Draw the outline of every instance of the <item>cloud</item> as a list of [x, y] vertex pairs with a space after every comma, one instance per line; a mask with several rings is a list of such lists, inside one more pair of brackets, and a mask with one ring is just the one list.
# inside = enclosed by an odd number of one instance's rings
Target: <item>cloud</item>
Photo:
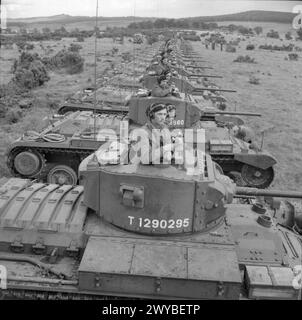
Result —
[[35, 4], [33, 0], [24, 0], [20, 1], [16, 0], [2, 0], [2, 1], [1, 5], [4, 6], [5, 9], [7, 13], [7, 17], [10, 18], [21, 16], [25, 12], [31, 12], [34, 11], [29, 8], [34, 8], [34, 4]]

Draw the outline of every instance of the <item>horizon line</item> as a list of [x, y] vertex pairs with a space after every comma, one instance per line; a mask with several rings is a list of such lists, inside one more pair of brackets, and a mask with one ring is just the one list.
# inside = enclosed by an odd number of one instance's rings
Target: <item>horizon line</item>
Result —
[[[138, 18], [142, 18], [163, 19], [182, 19], [191, 18], [206, 17], [225, 16], [242, 13], [253, 12], [273, 12], [286, 13], [290, 13], [294, 15], [294, 13], [288, 11], [264, 10], [245, 10], [247, 11], [242, 11], [224, 14], [214, 15], [209, 15], [199, 16], [201, 15], [195, 16], [190, 16], [178, 18], [159, 17], [145, 16], [135, 16], [131, 15], [125, 16], [99, 16], [98, 19], [105, 18], [130, 18], [134, 17]], [[11, 18], [7, 18], [7, 20], [16, 20], [25, 19], [44, 18], [49, 18], [59, 16], [77, 17], [90, 18], [95, 18], [95, 16], [91, 16], [73, 15], [62, 13], [61, 14], [57, 14], [48, 16], [39, 16], [23, 17]]]

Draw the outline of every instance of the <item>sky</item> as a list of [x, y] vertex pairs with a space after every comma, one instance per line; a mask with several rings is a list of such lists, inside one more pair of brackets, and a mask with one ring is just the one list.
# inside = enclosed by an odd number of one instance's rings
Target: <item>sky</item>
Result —
[[[216, 15], [233, 13], [250, 10], [258, 10], [279, 11], [292, 12], [294, 6], [300, 4], [302, 1], [273, 1], [251, 0], [99, 0], [99, 6], [98, 15], [110, 17], [119, 16], [163, 17], [170, 18], [177, 18], [199, 16]], [[1, 11], [5, 10], [7, 18], [21, 18], [32, 17], [49, 16], [61, 14], [66, 14], [74, 16], [95, 16], [96, 12], [96, 4], [97, 0], [1, 0]]]

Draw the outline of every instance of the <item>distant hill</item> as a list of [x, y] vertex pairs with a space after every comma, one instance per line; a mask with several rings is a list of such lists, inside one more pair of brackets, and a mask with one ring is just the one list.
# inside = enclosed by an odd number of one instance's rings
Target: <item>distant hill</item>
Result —
[[34, 23], [44, 23], [63, 22], [70, 22], [87, 20], [91, 19], [90, 17], [80, 16], [72, 16], [64, 14], [60, 14], [62, 15], [57, 15], [45, 17], [36, 17], [24, 18], [12, 19], [8, 19], [8, 22], [13, 23], [29, 23], [27, 24]]
[[[209, 16], [189, 17], [184, 19], [191, 22], [195, 21], [212, 22], [228, 21], [263, 22], [286, 23], [291, 23], [296, 14], [288, 12], [266, 11], [259, 11], [249, 11], [225, 15]], [[64, 14], [59, 15], [44, 17], [21, 18], [15, 19], [8, 19], [8, 25], [11, 26], [38, 27], [46, 25], [62, 25], [75, 27], [77, 23], [84, 23], [92, 28], [96, 17], [82, 16], [72, 16]], [[113, 24], [114, 26], [115, 23], [125, 25], [134, 21], [138, 21], [154, 20], [157, 18], [151, 17], [137, 17], [130, 16], [126, 17], [99, 17], [99, 21], [103, 23]]]
[[[38, 17], [24, 18], [12, 19], [8, 19], [8, 23], [15, 24], [13, 23], [31, 24], [35, 24], [39, 23], [44, 24], [48, 24], [59, 23], [64, 24], [80, 22], [87, 21], [95, 21], [95, 17], [83, 16], [72, 16], [64, 14], [60, 14], [62, 15], [57, 15], [46, 17]], [[98, 20], [103, 21], [129, 21], [129, 23], [134, 21], [135, 20], [148, 20], [153, 19], [155, 18], [145, 17], [137, 17], [129, 16], [127, 17], [99, 17]]]
[[250, 21], [259, 22], [264, 22], [287, 23], [292, 23], [293, 19], [297, 14], [288, 12], [266, 11], [257, 10], [253, 11], [249, 11], [232, 14], [212, 16], [204, 16], [187, 18], [192, 21], [198, 20], [206, 22], [233, 21], [239, 21], [252, 22]]

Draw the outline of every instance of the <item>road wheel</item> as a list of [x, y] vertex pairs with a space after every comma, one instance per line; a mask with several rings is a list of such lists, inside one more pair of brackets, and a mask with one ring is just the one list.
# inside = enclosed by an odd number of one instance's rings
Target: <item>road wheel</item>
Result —
[[24, 151], [17, 154], [14, 159], [14, 168], [17, 172], [18, 173], [24, 177], [33, 177], [37, 175], [41, 170], [44, 164], [44, 160], [42, 156], [37, 152], [28, 151]]
[[47, 182], [51, 184], [57, 184], [62, 185], [66, 184], [71, 185], [76, 185], [77, 183], [77, 175], [75, 171], [70, 167], [65, 165], [54, 165], [54, 167], [48, 172], [47, 177]]
[[241, 175], [242, 177], [249, 187], [262, 188], [266, 188], [270, 185], [274, 178], [274, 171], [272, 167], [268, 167], [270, 168], [264, 170], [256, 167], [245, 164], [242, 167], [241, 171]]

